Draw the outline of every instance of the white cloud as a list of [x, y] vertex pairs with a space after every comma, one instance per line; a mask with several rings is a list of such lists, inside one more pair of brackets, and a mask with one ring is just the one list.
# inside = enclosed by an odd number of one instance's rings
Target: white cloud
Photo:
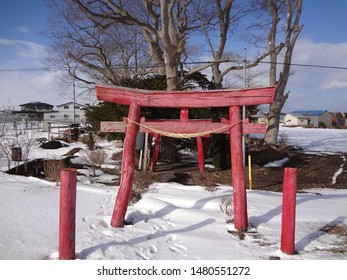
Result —
[[19, 55], [24, 58], [29, 58], [40, 59], [46, 56], [46, 47], [42, 45], [28, 41], [25, 41], [17, 40], [18, 52]]
[[7, 46], [11, 45], [15, 45], [17, 43], [13, 40], [11, 40], [4, 38], [0, 38], [0, 45], [6, 45], [4, 46], [9, 45]]
[[330, 68], [329, 66], [336, 67], [347, 67], [345, 63], [347, 60], [347, 42], [335, 44], [323, 43], [316, 43], [306, 39], [303, 40], [299, 40], [295, 47], [292, 64], [314, 65], [322, 67], [294, 66], [292, 68], [296, 74], [290, 77], [291, 85], [296, 86], [309, 87], [313, 90], [320, 90], [324, 91], [334, 89], [340, 89], [347, 88], [347, 77], [346, 72], [347, 70]]
[[31, 57], [36, 58], [40, 57], [41, 58], [45, 56], [46, 54], [46, 47], [42, 45], [30, 41], [18, 40], [12, 40], [4, 38], [0, 38], [0, 45], [7, 46], [16, 46], [16, 50], [19, 55], [23, 57]]
[[47, 50], [45, 46], [30, 41], [18, 40], [12, 40], [4, 38], [0, 38], [1, 53], [0, 56], [0, 68], [27, 68], [42, 67], [42, 60], [47, 54]]
[[[57, 82], [59, 79], [58, 74], [54, 72], [45, 72], [43, 73], [39, 73], [33, 76], [28, 83], [28, 84], [33, 91], [41, 93], [46, 93], [52, 90], [52, 87], [57, 87]], [[57, 88], [54, 89], [57, 90]]]
[[1, 95], [0, 102], [0, 109], [9, 104], [13, 106], [18, 110], [20, 104], [21, 104], [33, 101], [39, 101], [51, 104], [55, 106], [62, 103], [62, 99], [60, 95], [60, 86], [58, 83], [58, 73], [53, 72], [12, 71], [14, 72], [5, 72], [0, 75], [0, 91]]
[[17, 31], [23, 33], [29, 33], [30, 29], [24, 26], [18, 26], [14, 29]]
[[295, 66], [291, 68], [296, 74], [290, 76], [287, 88], [291, 92], [290, 96], [285, 105], [284, 111], [288, 111], [298, 109], [324, 109], [338, 111], [347, 111], [347, 70], [334, 69], [325, 66], [340, 67], [347, 67], [347, 42], [337, 43], [319, 43], [306, 39], [299, 39], [295, 47], [292, 63], [296, 64], [323, 66], [321, 67]]
[[347, 88], [347, 81], [336, 80], [332, 80], [330, 81], [326, 84], [322, 86], [323, 91], [324, 90], [337, 89], [342, 89]]

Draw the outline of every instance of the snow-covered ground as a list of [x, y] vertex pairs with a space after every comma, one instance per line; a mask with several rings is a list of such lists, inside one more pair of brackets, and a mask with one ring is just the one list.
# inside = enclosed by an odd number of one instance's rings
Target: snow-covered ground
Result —
[[[243, 238], [228, 232], [233, 226], [225, 222], [231, 218], [221, 211], [220, 207], [223, 197], [232, 198], [232, 186], [223, 184], [214, 192], [209, 192], [198, 186], [187, 186], [176, 183], [153, 183], [140, 201], [128, 208], [126, 219], [133, 224], [118, 229], [110, 227], [110, 221], [118, 188], [90, 182], [87, 176], [78, 176], [77, 192], [76, 243], [76, 255], [78, 259], [109, 260], [263, 260], [278, 258], [285, 260], [306, 260], [347, 259], [347, 238], [325, 229], [335, 226], [347, 229], [347, 181], [345, 190], [325, 189], [311, 189], [297, 195], [295, 247], [297, 254], [288, 256], [280, 251], [282, 193], [255, 190], [247, 191], [248, 203], [249, 230]], [[59, 187], [54, 183], [31, 177], [14, 176], [0, 172], [0, 259], [24, 260], [58, 259]], [[310, 152], [347, 153], [347, 130], [288, 128], [281, 128], [281, 136], [286, 138], [288, 144], [298, 146]], [[87, 148], [81, 144], [74, 144], [69, 147], [53, 150], [46, 150], [36, 147], [32, 152], [30, 157], [58, 157], [77, 146]], [[108, 154], [107, 164], [113, 165], [110, 155], [118, 149], [111, 143], [100, 143]], [[0, 161], [1, 171], [6, 170], [7, 162], [3, 157]]]

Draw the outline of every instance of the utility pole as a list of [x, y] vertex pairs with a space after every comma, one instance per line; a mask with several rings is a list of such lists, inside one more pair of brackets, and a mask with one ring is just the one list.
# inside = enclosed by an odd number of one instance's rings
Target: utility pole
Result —
[[[244, 88], [247, 88], [247, 83], [246, 66], [246, 48], [244, 48]], [[244, 135], [242, 135], [242, 144], [243, 158], [243, 162], [245, 168], [246, 151], [245, 148], [246, 136]], [[243, 106], [242, 109], [242, 119], [243, 121], [246, 117], [246, 106]]]
[[73, 125], [75, 122], [75, 82], [73, 82]]

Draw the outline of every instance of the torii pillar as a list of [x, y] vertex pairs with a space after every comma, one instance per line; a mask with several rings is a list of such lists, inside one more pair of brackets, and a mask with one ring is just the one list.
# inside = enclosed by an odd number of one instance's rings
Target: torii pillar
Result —
[[[242, 133], [255, 133], [259, 127], [259, 124], [252, 124], [241, 120], [241, 106], [268, 104], [272, 103], [274, 99], [275, 87], [271, 87], [233, 90], [219, 90], [205, 91], [201, 90], [189, 91], [150, 91], [118, 87], [105, 87], [97, 84], [96, 88], [97, 96], [99, 100], [111, 102], [124, 105], [129, 105], [129, 109], [126, 133], [124, 144], [121, 179], [120, 187], [117, 195], [111, 222], [111, 226], [116, 227], [120, 227], [124, 225], [124, 220], [132, 189], [135, 163], [135, 149], [136, 135], [139, 129], [139, 124], [149, 127], [168, 131], [172, 133], [198, 133], [202, 135], [212, 133], [211, 131], [219, 131], [213, 133], [230, 133], [231, 153], [232, 169], [231, 167], [234, 205], [234, 224], [236, 229], [240, 231], [246, 231], [248, 226], [247, 204], [245, 174], [243, 162], [242, 141]], [[195, 108], [229, 107], [229, 124], [222, 123], [188, 121], [176, 121], [172, 120], [168, 121], [146, 122], [142, 123], [140, 117], [140, 107], [179, 108], [187, 109]], [[188, 110], [182, 110], [183, 114]]]
[[246, 192], [245, 173], [243, 161], [242, 138], [242, 130], [241, 115], [240, 106], [233, 106], [229, 108], [230, 124], [234, 124], [230, 129], [230, 137], [231, 159], [231, 168], [232, 180], [233, 192], [234, 214], [234, 225], [236, 229], [242, 231], [246, 231], [248, 227], [247, 203]]
[[123, 226], [126, 212], [131, 196], [133, 181], [135, 165], [135, 154], [131, 153], [123, 152], [126, 151], [135, 151], [136, 141], [136, 136], [138, 132], [139, 128], [138, 124], [140, 120], [140, 107], [135, 101], [129, 105], [128, 119], [135, 121], [133, 122], [128, 122], [123, 148], [122, 169], [120, 187], [118, 191], [111, 221], [111, 227], [119, 227]]

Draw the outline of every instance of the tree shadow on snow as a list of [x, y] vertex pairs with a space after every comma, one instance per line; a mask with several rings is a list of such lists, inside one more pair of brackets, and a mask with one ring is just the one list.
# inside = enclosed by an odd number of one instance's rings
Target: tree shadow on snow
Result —
[[296, 251], [300, 251], [304, 250], [304, 248], [312, 242], [317, 239], [323, 235], [327, 234], [327, 231], [332, 228], [344, 223], [344, 222], [347, 218], [346, 216], [340, 216], [338, 217], [329, 223], [320, 228], [316, 231], [307, 235], [297, 242], [295, 244]]
[[[339, 216], [334, 220], [315, 231], [302, 238], [301, 240], [295, 243], [296, 251], [302, 251], [305, 247], [318, 238], [326, 233], [325, 229], [333, 227], [343, 223], [347, 218], [346, 216]], [[259, 216], [253, 216], [249, 218], [249, 222], [252, 226], [256, 228], [261, 224], [266, 223], [276, 216], [282, 214], [282, 204], [264, 214]], [[314, 195], [310, 194], [311, 195], [306, 195], [300, 196], [297, 200], [296, 205], [298, 205], [309, 201], [323, 199], [346, 198], [347, 194], [343, 195], [339, 194], [333, 195], [324, 195], [318, 194]]]
[[81, 250], [76, 256], [80, 259], [86, 259], [88, 256], [97, 251], [104, 253], [111, 247], [116, 246], [126, 246], [133, 245], [159, 238], [172, 234], [176, 234], [193, 231], [206, 226], [215, 222], [215, 219], [210, 218], [200, 222], [180, 229], [164, 231], [158, 231], [152, 234], [142, 236], [133, 238], [129, 240], [120, 242], [114, 241], [98, 244]]
[[[258, 227], [261, 224], [267, 223], [269, 221], [274, 217], [280, 215], [282, 212], [282, 203], [281, 205], [276, 207], [277, 208], [272, 209], [266, 213], [262, 215], [258, 216], [251, 216], [249, 219], [250, 224], [254, 227]], [[329, 199], [339, 198], [339, 199], [343, 198], [347, 198], [347, 194], [341, 195], [342, 194], [330, 195], [325, 195], [317, 194], [315, 195], [311, 193], [312, 194], [305, 195], [301, 195], [296, 201], [296, 205], [298, 205], [312, 200]]]

